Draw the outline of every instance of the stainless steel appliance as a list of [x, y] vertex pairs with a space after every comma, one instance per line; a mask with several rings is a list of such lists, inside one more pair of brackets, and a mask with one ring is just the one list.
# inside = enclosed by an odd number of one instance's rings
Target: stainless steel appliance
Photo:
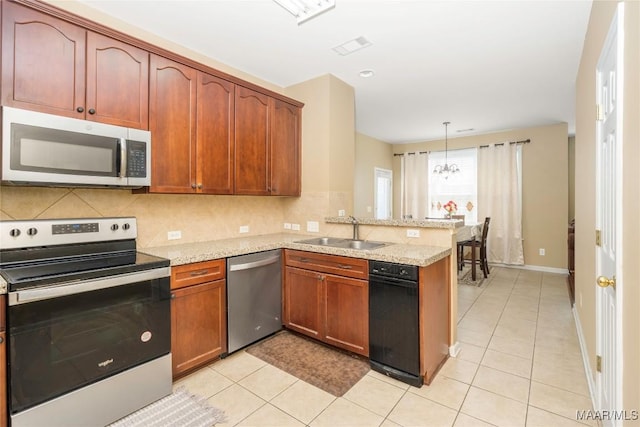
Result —
[[227, 258], [227, 299], [228, 353], [231, 353], [282, 329], [281, 313], [282, 307], [282, 292], [281, 249]]
[[49, 425], [72, 426], [104, 426], [171, 393], [172, 383], [170, 346], [171, 338], [170, 313], [170, 269], [168, 260], [136, 252], [137, 223], [134, 217], [121, 218], [73, 219], [19, 221], [0, 221], [0, 273], [8, 284], [8, 384], [9, 406], [12, 427]]
[[369, 335], [370, 340], [369, 355], [371, 368], [379, 372], [419, 388], [424, 383], [420, 371], [419, 301], [418, 294], [418, 267], [378, 261], [369, 261]]
[[50, 186], [86, 186], [134, 188], [151, 185], [151, 132], [142, 130], [128, 128], [7, 107], [2, 107], [2, 183], [14, 184]]

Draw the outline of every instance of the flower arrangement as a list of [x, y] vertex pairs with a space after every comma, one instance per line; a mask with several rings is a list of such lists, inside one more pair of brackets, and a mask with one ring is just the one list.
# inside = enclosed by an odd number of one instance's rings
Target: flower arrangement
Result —
[[442, 205], [446, 212], [446, 216], [449, 217], [457, 212], [457, 205], [454, 201], [450, 200], [446, 204]]

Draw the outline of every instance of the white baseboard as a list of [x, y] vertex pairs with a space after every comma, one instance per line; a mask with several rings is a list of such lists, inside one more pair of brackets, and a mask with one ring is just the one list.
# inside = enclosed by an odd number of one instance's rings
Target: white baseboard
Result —
[[581, 350], [585, 372], [586, 377], [589, 389], [590, 396], [592, 403], [592, 408], [597, 408], [596, 403], [596, 385], [595, 380], [591, 374], [592, 370], [590, 364], [584, 336], [579, 316], [576, 309], [574, 304], [572, 308], [573, 315], [580, 346]]
[[542, 266], [532, 265], [511, 265], [495, 263], [489, 263], [490, 266], [493, 266], [507, 268], [521, 269], [535, 271], [539, 271], [551, 273], [562, 274], [568, 275], [568, 269], [564, 268], [558, 268]]
[[459, 342], [456, 342], [456, 343], [449, 347], [449, 355], [452, 357], [457, 357], [461, 350], [461, 347]]

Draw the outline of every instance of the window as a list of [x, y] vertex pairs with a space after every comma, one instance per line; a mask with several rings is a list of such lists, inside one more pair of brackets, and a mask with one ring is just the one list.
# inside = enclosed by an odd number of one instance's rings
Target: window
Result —
[[442, 175], [434, 174], [433, 171], [436, 165], [445, 165], [445, 151], [429, 152], [428, 168], [429, 174], [429, 217], [442, 218], [446, 212], [441, 207], [451, 200], [455, 202], [458, 208], [456, 215], [465, 215], [465, 222], [477, 222], [477, 148], [448, 150], [446, 162], [450, 165], [455, 163], [460, 170], [458, 173], [451, 175], [446, 178]]

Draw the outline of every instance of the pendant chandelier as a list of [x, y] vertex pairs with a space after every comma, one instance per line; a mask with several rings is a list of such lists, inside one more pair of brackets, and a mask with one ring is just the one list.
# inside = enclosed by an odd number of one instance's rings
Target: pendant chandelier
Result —
[[456, 164], [448, 164], [448, 160], [447, 156], [448, 150], [448, 125], [451, 123], [447, 121], [442, 123], [445, 125], [445, 161], [444, 165], [436, 165], [433, 171], [434, 174], [441, 175], [447, 180], [450, 174], [454, 174], [460, 171], [460, 170]]

